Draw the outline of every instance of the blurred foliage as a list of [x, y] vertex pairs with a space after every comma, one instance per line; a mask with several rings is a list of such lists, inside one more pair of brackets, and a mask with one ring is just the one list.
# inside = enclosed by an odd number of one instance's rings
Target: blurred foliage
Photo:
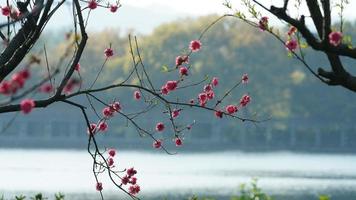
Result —
[[[49, 199], [42, 194], [43, 193], [38, 193], [31, 197], [27, 198], [27, 197], [23, 195], [15, 196], [14, 200], [28, 200], [26, 199], [33, 200], [45, 200]], [[64, 200], [65, 195], [61, 193], [57, 193], [54, 195], [54, 199], [57, 200]], [[0, 198], [0, 200], [5, 200], [4, 196], [2, 195]]]
[[[202, 39], [202, 50], [192, 55], [190, 59], [191, 69], [185, 83], [197, 82], [204, 79], [206, 75], [220, 77], [220, 84], [216, 92], [216, 96], [220, 96], [238, 80], [240, 79], [243, 73], [249, 73], [250, 83], [237, 89], [233, 95], [228, 97], [227, 101], [233, 103], [238, 102], [241, 96], [247, 92], [252, 98], [252, 102], [248, 108], [239, 113], [246, 116], [258, 115], [273, 118], [272, 127], [281, 127], [285, 130], [292, 126], [306, 125], [304, 126], [323, 127], [327, 124], [331, 126], [344, 127], [351, 124], [356, 117], [356, 104], [348, 103], [356, 101], [356, 96], [351, 92], [338, 87], [327, 86], [318, 80], [298, 61], [289, 57], [284, 45], [266, 33], [242, 23], [235, 19], [227, 18], [212, 27]], [[156, 28], [151, 34], [138, 36], [137, 39], [141, 56], [155, 86], [159, 88], [168, 80], [177, 79], [177, 71], [168, 71], [175, 66], [175, 57], [186, 51], [190, 41], [199, 37], [201, 31], [219, 17], [212, 15], [203, 17], [191, 19], [190, 18], [164, 24]], [[127, 37], [120, 36], [118, 30], [113, 29], [89, 34], [90, 39], [81, 60], [81, 77], [85, 77], [83, 88], [91, 84], [105, 59], [103, 50], [111, 45], [115, 53], [114, 57], [109, 59], [96, 85], [98, 87], [112, 83], [116, 83], [125, 79], [132, 69], [133, 64]], [[122, 90], [114, 89], [103, 93], [105, 99], [109, 101], [114, 97], [131, 107], [137, 106], [131, 104], [132, 97], [131, 90]], [[306, 47], [305, 52], [307, 62], [315, 69], [320, 66], [327, 68], [329, 61], [321, 54]], [[182, 91], [175, 92], [173, 98], [179, 97], [182, 102], [197, 98], [197, 94], [202, 90], [202, 85]], [[356, 37], [356, 25], [352, 23], [345, 23], [345, 34]], [[58, 55], [64, 49], [60, 45], [49, 47], [53, 53], [48, 55]], [[205, 112], [188, 112], [196, 119], [203, 119], [207, 117]], [[346, 68], [356, 65], [355, 59], [344, 59]], [[229, 130], [237, 129], [235, 122], [228, 122], [223, 120]], [[285, 30], [281, 28], [281, 38], [286, 37]], [[50, 62], [55, 63], [55, 58], [49, 58]], [[130, 83], [137, 82], [137, 79], [131, 79]], [[350, 72], [356, 71], [350, 67]]]

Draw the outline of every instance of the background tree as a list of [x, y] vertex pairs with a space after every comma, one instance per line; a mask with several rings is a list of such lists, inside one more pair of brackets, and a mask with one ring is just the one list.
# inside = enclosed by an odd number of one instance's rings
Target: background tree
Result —
[[[291, 1], [293, 0], [276, 1], [272, 2], [270, 6], [258, 0], [241, 0], [240, 3], [249, 11], [235, 10], [232, 4], [236, 2], [225, 1], [225, 5], [235, 13], [230, 15], [239, 18], [253, 26], [257, 27], [264, 31], [268, 31], [284, 44], [291, 53], [290, 55], [300, 60], [305, 67], [316, 77], [325, 84], [333, 86], [341, 86], [352, 91], [356, 91], [356, 79], [351, 70], [344, 66], [344, 61], [341, 57], [347, 57], [352, 59], [356, 59], [356, 48], [352, 45], [350, 37], [344, 34], [344, 20], [343, 11], [347, 8], [348, 0], [335, 0], [337, 1], [323, 0], [318, 1], [308, 0], [304, 1], [300, 0]], [[320, 67], [316, 70], [308, 64], [303, 53], [303, 48], [305, 48], [309, 46], [314, 50], [323, 53], [329, 62], [330, 68]], [[287, 24], [289, 29], [285, 36], [280, 34], [281, 32], [275, 28], [269, 25], [269, 20], [272, 16], [276, 17]], [[332, 17], [332, 11], [337, 11], [338, 17]], [[269, 12], [263, 16], [260, 11]], [[307, 25], [311, 20], [313, 27]], [[307, 7], [307, 11], [302, 10], [303, 7]]]

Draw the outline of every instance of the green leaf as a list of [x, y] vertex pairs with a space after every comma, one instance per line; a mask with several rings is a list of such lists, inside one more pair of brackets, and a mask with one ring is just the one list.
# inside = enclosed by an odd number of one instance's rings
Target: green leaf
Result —
[[168, 72], [169, 72], [169, 70], [168, 66], [164, 65], [163, 64], [161, 71], [165, 73]]
[[319, 200], [330, 200], [330, 197], [326, 195], [320, 195], [319, 198]]
[[15, 196], [15, 199], [18, 200], [25, 200], [26, 196], [22, 195], [18, 196]]

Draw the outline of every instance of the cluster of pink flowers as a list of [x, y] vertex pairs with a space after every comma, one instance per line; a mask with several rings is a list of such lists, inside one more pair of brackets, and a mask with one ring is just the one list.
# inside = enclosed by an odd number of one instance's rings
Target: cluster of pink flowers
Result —
[[109, 157], [107, 158], [107, 162], [109, 167], [114, 167], [114, 159], [113, 159], [116, 154], [116, 150], [112, 148], [108, 150]]
[[169, 93], [170, 92], [176, 90], [176, 89], [178, 86], [178, 81], [170, 80], [172, 81], [167, 81], [166, 84], [161, 87], [161, 93], [164, 95], [168, 95]]
[[122, 177], [121, 181], [122, 185], [125, 185], [130, 184], [129, 188], [128, 189], [130, 194], [135, 195], [139, 193], [140, 191], [140, 187], [137, 183], [137, 179], [138, 178], [134, 177], [137, 173], [137, 172], [133, 167], [128, 169], [127, 169], [126, 173], [128, 173], [123, 177]]
[[[237, 112], [238, 112], [239, 109], [246, 106], [250, 103], [251, 99], [251, 97], [249, 95], [245, 94], [245, 96], [244, 94], [240, 100], [239, 105], [232, 105], [234, 104], [228, 105], [225, 107], [225, 111], [229, 114], [233, 114]], [[215, 112], [215, 115], [220, 118], [222, 117], [223, 113], [220, 113], [223, 111], [219, 111]]]
[[102, 113], [104, 117], [104, 118], [108, 119], [112, 117], [113, 117], [115, 112], [120, 112], [121, 108], [122, 109], [121, 105], [119, 101], [115, 101], [115, 102], [111, 104], [107, 107], [103, 108]]
[[10, 18], [15, 20], [19, 18], [20, 14], [19, 10], [15, 7], [10, 5], [11, 6], [7, 6], [7, 5], [5, 6], [0, 6], [1, 12], [2, 15], [6, 17], [10, 17]]
[[342, 41], [343, 35], [342, 33], [338, 31], [333, 31], [335, 32], [332, 32], [328, 35], [329, 39], [329, 43], [334, 46], [338, 46]]
[[294, 38], [293, 37], [294, 35], [297, 31], [296, 27], [292, 26], [291, 26], [288, 31], [287, 34], [288, 39], [287, 40], [285, 43], [285, 46], [288, 51], [292, 51], [291, 52], [296, 50], [298, 46], [298, 41]]
[[177, 56], [175, 62], [176, 63], [176, 67], [178, 67], [182, 65], [183, 64], [188, 64], [189, 62], [189, 56], [185, 55], [180, 55], [182, 56]]
[[30, 73], [29, 69], [25, 69], [15, 73], [12, 75], [10, 80], [3, 80], [0, 84], [0, 93], [4, 95], [11, 95], [15, 94], [18, 90], [23, 88], [26, 82], [30, 77]]
[[[99, 6], [99, 2], [101, 1], [94, 0], [90, 0], [88, 3], [88, 5], [87, 5], [89, 9], [93, 10], [97, 8]], [[101, 7], [105, 7], [109, 8], [109, 11], [113, 13], [114, 13], [118, 10], [119, 6], [117, 2], [116, 4], [112, 4], [107, 6], [103, 6]]]
[[205, 107], [208, 101], [213, 99], [215, 96], [215, 94], [212, 88], [217, 86], [219, 82], [217, 77], [214, 77], [211, 82], [203, 87], [203, 91], [202, 92], [198, 94], [198, 98], [199, 104], [200, 106]]
[[108, 130], [108, 125], [106, 121], [110, 118], [114, 116], [115, 112], [120, 112], [121, 108], [121, 105], [119, 101], [117, 101], [115, 102], [104, 108], [103, 108], [102, 112], [104, 119], [105, 120], [100, 121], [98, 125], [94, 123], [91, 123], [90, 126], [87, 131], [88, 134], [94, 134], [98, 131], [105, 132]]

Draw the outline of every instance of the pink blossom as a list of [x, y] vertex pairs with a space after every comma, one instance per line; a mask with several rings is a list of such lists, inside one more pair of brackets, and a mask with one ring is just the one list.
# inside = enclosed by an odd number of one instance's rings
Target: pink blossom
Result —
[[163, 95], [167, 95], [169, 93], [168, 89], [164, 86], [161, 87], [161, 92]]
[[204, 86], [204, 91], [207, 92], [211, 91], [212, 89], [212, 85], [210, 84]]
[[162, 141], [161, 140], [157, 140], [153, 142], [153, 147], [157, 149], [161, 148], [162, 144]]
[[88, 8], [94, 10], [92, 9], [96, 9], [98, 5], [99, 4], [95, 1], [97, 0], [90, 0], [88, 3]]
[[141, 93], [139, 91], [135, 91], [134, 93], [134, 97], [137, 101], [138, 100], [141, 98]]
[[116, 154], [116, 150], [112, 148], [108, 150], [108, 154], [112, 157], [114, 157]]
[[185, 55], [180, 55], [182, 56], [177, 56], [176, 59], [176, 67], [177, 67], [183, 64], [183, 63], [187, 63], [185, 64], [189, 63], [189, 56]]
[[174, 109], [172, 113], [172, 117], [175, 118], [179, 116], [180, 112], [180, 110], [176, 109]]
[[11, 8], [8, 6], [3, 6], [5, 7], [1, 7], [2, 16], [3, 15], [8, 17], [9, 16], [11, 12]]
[[112, 57], [114, 53], [113, 54], [113, 49], [111, 48], [106, 48], [104, 52], [104, 53], [106, 57], [107, 58]]
[[215, 76], [212, 80], [212, 84], [215, 88], [219, 83], [218, 78], [216, 77]]
[[114, 159], [111, 157], [109, 157], [107, 161], [109, 167], [112, 167], [114, 164]]
[[133, 175], [137, 174], [137, 172], [133, 167], [128, 169], [127, 170], [127, 175], [130, 177], [135, 176]]
[[201, 104], [205, 104], [207, 101], [207, 94], [205, 93], [201, 93], [198, 95], [198, 99]]
[[210, 90], [210, 91], [205, 94], [207, 94], [207, 98], [210, 100], [214, 98], [215, 96], [215, 94], [213, 90]]
[[297, 27], [291, 26], [288, 31], [287, 34], [290, 36], [294, 34], [297, 30], [296, 28]]
[[20, 105], [21, 111], [25, 114], [26, 114], [30, 113], [35, 106], [35, 104], [34, 100], [30, 99], [25, 99], [21, 101]]
[[137, 178], [135, 177], [131, 177], [130, 181], [129, 182], [130, 184], [135, 185], [137, 182]]
[[222, 118], [223, 116], [223, 112], [220, 110], [216, 111], [215, 112], [215, 116], [219, 118]]
[[342, 41], [343, 34], [342, 33], [338, 31], [333, 31], [335, 32], [331, 32], [329, 35], [329, 43], [333, 45], [334, 46], [338, 46]]
[[39, 89], [39, 91], [45, 93], [49, 93], [53, 91], [53, 87], [51, 83], [45, 83], [47, 84], [43, 84]]
[[31, 74], [29, 70], [29, 68], [28, 70], [27, 68], [19, 72], [21, 76], [24, 80], [26, 80], [30, 78]]
[[80, 71], [80, 67], [81, 67], [79, 63], [77, 63], [74, 68], [74, 70], [79, 72]]
[[79, 84], [80, 83], [77, 79], [73, 79], [73, 78], [69, 80], [63, 90], [66, 94], [67, 94], [71, 93], [75, 86]]
[[244, 107], [245, 106], [249, 103], [251, 99], [249, 95], [243, 95], [243, 96], [240, 100], [240, 105]]
[[229, 106], [225, 106], [227, 107], [225, 108], [227, 113], [232, 114], [238, 111], [238, 110], [237, 106], [233, 105], [227, 105]]
[[172, 91], [176, 89], [177, 87], [178, 82], [176, 81], [167, 81], [167, 82], [165, 86], [166, 87], [168, 91]]
[[103, 189], [102, 183], [101, 182], [97, 182], [96, 187], [97, 192], [98, 191], [102, 191]]
[[91, 123], [90, 126], [87, 131], [88, 135], [93, 134], [95, 134], [97, 125], [95, 123]]
[[24, 84], [25, 84], [25, 80], [21, 74], [22, 73], [16, 73], [12, 75], [11, 80], [12, 84], [16, 85], [17, 88], [23, 88]]
[[0, 93], [6, 95], [10, 95], [11, 93], [11, 86], [10, 82], [9, 82], [5, 80], [1, 82], [0, 85]]
[[110, 12], [115, 13], [117, 11], [118, 7], [116, 4], [112, 4], [114, 5], [110, 5]]
[[106, 132], [108, 129], [108, 124], [105, 122], [100, 122], [98, 126], [98, 129], [103, 132]]
[[159, 132], [163, 131], [165, 127], [163, 123], [161, 122], [160, 122], [156, 124], [156, 131], [160, 131]]
[[243, 74], [242, 79], [242, 83], [246, 84], [247, 82], [248, 84], [248, 78], [249, 80], [248, 74], [244, 73], [246, 74]]
[[263, 17], [259, 20], [259, 26], [260, 30], [264, 31], [267, 30], [268, 26], [268, 17], [265, 16]]
[[118, 112], [122, 109], [121, 106], [120, 102], [117, 101], [115, 102], [110, 106], [114, 109], [114, 111]]
[[139, 193], [140, 191], [140, 186], [138, 185], [131, 185], [129, 188], [129, 193], [133, 195], [135, 195]]
[[297, 41], [294, 39], [290, 39], [292, 40], [288, 40], [285, 44], [285, 45], [287, 49], [287, 50], [292, 51], [293, 51], [297, 49], [298, 45]]
[[191, 41], [189, 46], [190, 50], [193, 50], [191, 51], [196, 52], [200, 50], [201, 46], [201, 42], [198, 40], [194, 40], [192, 41]]
[[114, 117], [113, 116], [114, 114], [111, 108], [109, 107], [105, 107], [102, 111], [103, 116], [106, 118]]
[[181, 66], [179, 69], [180, 75], [182, 76], [186, 75], [184, 76], [188, 76], [188, 71], [187, 67]]
[[180, 146], [184, 143], [182, 141], [178, 136], [177, 138], [176, 136], [175, 141], [176, 146]]
[[126, 185], [128, 182], [129, 184], [130, 178], [126, 175], [121, 179], [121, 183], [124, 185]]

